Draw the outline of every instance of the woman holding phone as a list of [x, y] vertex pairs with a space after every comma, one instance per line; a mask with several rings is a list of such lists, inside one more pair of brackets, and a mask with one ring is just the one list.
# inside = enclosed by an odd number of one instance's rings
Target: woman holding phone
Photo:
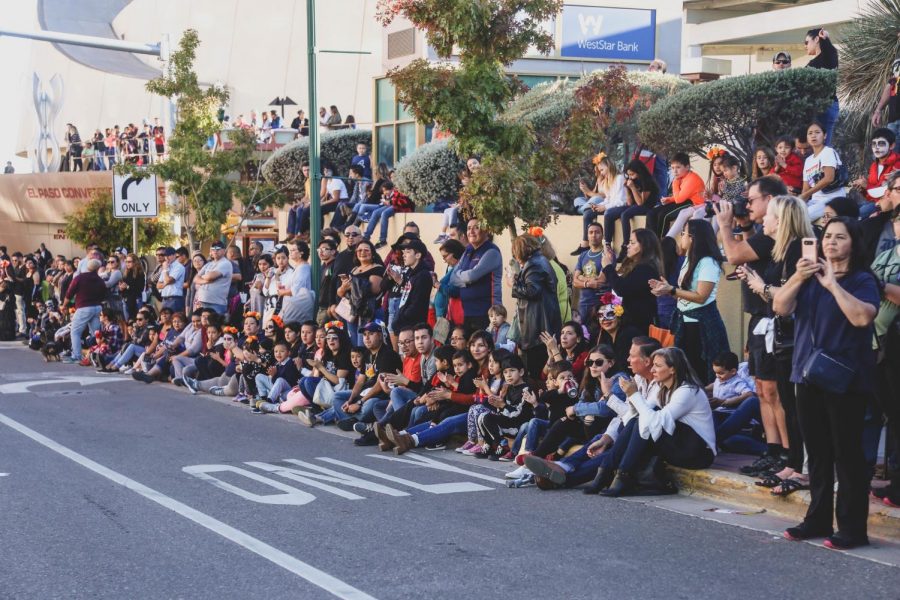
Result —
[[[828, 222], [823, 231], [820, 254], [814, 262], [806, 255], [798, 261], [796, 271], [774, 296], [773, 307], [779, 316], [795, 315], [795, 327], [792, 381], [797, 385], [797, 404], [799, 421], [808, 453], [811, 501], [803, 523], [785, 530], [785, 538], [796, 541], [825, 536], [825, 547], [841, 550], [867, 545], [868, 471], [863, 451], [863, 432], [867, 395], [871, 393], [875, 369], [875, 355], [872, 345], [872, 327], [880, 302], [878, 284], [865, 262], [862, 238], [858, 222], [838, 216]], [[838, 482], [836, 509], [833, 484], [836, 471]], [[836, 515], [838, 531], [833, 532], [832, 523]]]

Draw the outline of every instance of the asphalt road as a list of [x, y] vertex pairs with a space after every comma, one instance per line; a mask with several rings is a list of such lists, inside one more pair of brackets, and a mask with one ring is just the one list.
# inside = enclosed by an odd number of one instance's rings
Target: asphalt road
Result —
[[289, 417], [250, 415], [248, 408], [158, 384], [148, 385], [78, 367], [44, 363], [37, 354], [15, 344], [0, 344], [0, 598], [453, 598], [825, 598], [898, 598], [900, 569], [809, 545], [786, 542], [769, 533], [692, 517], [641, 503], [585, 496], [576, 491], [540, 492], [534, 488], [508, 490], [502, 480], [502, 472], [450, 452], [408, 453], [401, 462], [372, 448], [355, 448], [348, 439], [324, 430], [308, 430]]

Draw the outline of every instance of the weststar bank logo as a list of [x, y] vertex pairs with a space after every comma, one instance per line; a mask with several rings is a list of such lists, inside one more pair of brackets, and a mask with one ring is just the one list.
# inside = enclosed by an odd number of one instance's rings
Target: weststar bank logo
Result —
[[598, 15], [586, 15], [582, 13], [578, 13], [578, 20], [582, 35], [586, 36], [590, 35], [595, 36], [599, 36], [602, 29], [603, 17]]

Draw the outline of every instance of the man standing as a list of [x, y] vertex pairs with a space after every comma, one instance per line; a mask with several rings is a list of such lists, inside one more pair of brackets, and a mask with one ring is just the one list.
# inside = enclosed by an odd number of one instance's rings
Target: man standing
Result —
[[353, 262], [355, 255], [356, 247], [362, 239], [360, 228], [354, 225], [349, 225], [344, 230], [344, 235], [346, 239], [346, 248], [335, 256], [334, 275], [336, 277], [342, 274], [349, 274], [353, 267]]
[[[752, 465], [757, 472], [775, 467], [778, 472], [785, 466], [790, 446], [787, 421], [783, 405], [780, 401], [777, 383], [779, 379], [785, 382], [789, 381], [790, 363], [784, 365], [786, 372], [779, 378], [776, 358], [766, 347], [766, 326], [759, 324], [769, 315], [767, 303], [749, 288], [745, 281], [742, 285], [743, 308], [750, 316], [747, 334], [747, 345], [749, 352], [749, 374], [755, 378], [757, 395], [760, 401], [760, 410], [768, 448], [766, 455]], [[738, 241], [734, 235], [729, 235], [736, 225], [731, 202], [721, 201], [718, 207], [714, 206], [727, 261], [746, 273], [753, 272], [762, 275], [771, 263], [775, 239], [764, 234], [761, 226], [770, 201], [773, 197], [787, 194], [787, 187], [778, 177], [767, 176], [756, 179], [749, 185], [747, 209], [751, 225], [747, 226], [747, 231], [756, 231], [748, 240]], [[799, 464], [788, 464], [799, 473], [802, 469], [802, 443], [800, 448], [794, 448], [794, 454], [799, 454]]]
[[11, 267], [9, 271], [13, 279], [12, 289], [14, 294], [16, 306], [17, 337], [26, 337], [26, 310], [27, 308], [25, 300], [26, 276], [25, 263], [23, 254], [17, 251], [13, 253], [11, 261]]
[[573, 275], [573, 288], [580, 289], [578, 309], [583, 321], [588, 322], [590, 310], [597, 306], [599, 298], [608, 291], [609, 287], [602, 276], [603, 264], [603, 229], [600, 223], [595, 222], [588, 227], [588, 238], [589, 248], [579, 256]]
[[324, 323], [335, 316], [328, 311], [330, 307], [337, 304], [338, 300], [334, 283], [334, 267], [337, 247], [333, 239], [325, 238], [319, 244], [317, 251], [320, 262], [320, 278], [318, 295], [316, 320], [320, 323]]
[[451, 277], [450, 284], [460, 289], [460, 296], [465, 312], [463, 325], [470, 331], [486, 329], [489, 323], [488, 311], [491, 306], [502, 303], [502, 258], [500, 250], [493, 242], [489, 233], [480, 227], [479, 219], [471, 218], [467, 224], [467, 237], [469, 244]]
[[227, 313], [228, 303], [228, 295], [231, 285], [231, 279], [233, 272], [232, 262], [225, 258], [225, 245], [219, 241], [212, 242], [210, 261], [205, 264], [194, 279], [197, 289], [196, 297], [201, 307], [211, 308], [221, 315]]
[[426, 322], [430, 301], [430, 297], [433, 286], [432, 272], [422, 259], [428, 251], [423, 242], [416, 238], [409, 238], [401, 246], [404, 269], [402, 275], [391, 269], [386, 270], [386, 275], [400, 285], [401, 293], [396, 315], [393, 320], [393, 331], [396, 335], [403, 329], [411, 327], [418, 323]]
[[103, 302], [106, 297], [107, 291], [106, 284], [97, 273], [102, 264], [100, 260], [94, 259], [87, 259], [86, 272], [77, 276], [67, 290], [62, 305], [66, 306], [70, 300], [74, 298], [76, 312], [73, 316], [70, 330], [71, 344], [71, 353], [69, 357], [60, 360], [67, 363], [79, 363], [82, 359], [82, 341], [86, 328], [92, 336], [100, 327], [99, 317]]
[[166, 247], [163, 252], [164, 258], [164, 262], [161, 268], [159, 280], [157, 284], [157, 288], [160, 292], [162, 300], [162, 306], [169, 308], [175, 313], [184, 312], [184, 293], [183, 285], [185, 277], [185, 270], [179, 261], [176, 260], [176, 250], [171, 247]]

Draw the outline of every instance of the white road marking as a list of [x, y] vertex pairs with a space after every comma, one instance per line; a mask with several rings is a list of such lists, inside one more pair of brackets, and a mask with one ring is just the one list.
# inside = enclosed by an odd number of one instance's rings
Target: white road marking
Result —
[[130, 490], [235, 543], [315, 585], [338, 598], [353, 600], [376, 600], [372, 596], [268, 544], [187, 505], [123, 475], [88, 458], [64, 446], [0, 413], [0, 422], [47, 448], [69, 459], [87, 469]]
[[4, 477], [10, 475], [9, 473], [0, 473], [0, 477]]
[[404, 458], [381, 454], [370, 454], [366, 456], [377, 458], [394, 462], [398, 462], [452, 473], [461, 474], [491, 482], [500, 485], [505, 486], [507, 480], [471, 471], [450, 465], [430, 458], [414, 452], [404, 454]]
[[422, 484], [405, 479], [381, 473], [381, 472], [331, 458], [327, 457], [317, 457], [317, 460], [340, 466], [375, 477], [410, 487], [422, 491], [434, 494], [444, 494], [479, 491], [491, 491], [495, 488], [491, 488], [470, 482], [457, 482], [438, 484]]
[[0, 394], [15, 394], [29, 392], [32, 386], [55, 384], [77, 384], [84, 386], [106, 383], [130, 381], [129, 379], [100, 377], [76, 376], [55, 376], [57, 378], [34, 381], [27, 381], [17, 382], [0, 385]]
[[[309, 503], [317, 499], [313, 495], [269, 478], [231, 465], [213, 464], [182, 467], [182, 471], [248, 500], [264, 504], [301, 506]], [[223, 472], [234, 473], [266, 485], [282, 492], [278, 494], [270, 494], [266, 495], [253, 493], [209, 474]]]

